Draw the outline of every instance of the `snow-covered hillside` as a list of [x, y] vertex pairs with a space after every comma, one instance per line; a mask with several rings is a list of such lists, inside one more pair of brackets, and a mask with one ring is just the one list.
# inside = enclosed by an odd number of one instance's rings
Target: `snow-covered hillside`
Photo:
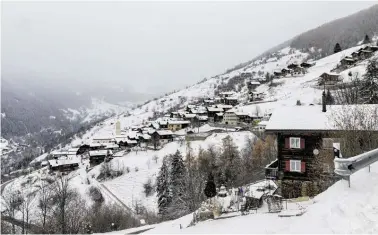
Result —
[[[285, 48], [278, 53], [282, 56], [274, 62], [270, 60], [268, 63], [266, 58], [255, 61], [243, 68], [222, 75], [216, 76], [182, 90], [149, 102], [141, 106], [130, 111], [129, 115], [121, 114], [113, 117], [105, 121], [101, 127], [95, 127], [86, 134], [80, 139], [75, 139], [71, 145], [79, 144], [83, 141], [90, 141], [93, 136], [102, 135], [112, 135], [115, 127], [110, 125], [119, 120], [123, 129], [144, 123], [153, 116], [154, 112], [166, 112], [173, 107], [183, 107], [200, 98], [207, 97], [209, 98], [214, 97], [214, 91], [218, 85], [225, 83], [233, 77], [245, 72], [261, 71], [265, 74], [268, 73], [272, 74], [276, 69], [281, 69], [289, 64], [293, 62], [301, 62], [306, 60], [306, 54], [289, 48]], [[340, 52], [316, 61], [314, 66], [308, 69], [308, 73], [302, 76], [288, 77], [273, 80], [276, 86], [270, 87], [266, 84], [260, 85], [255, 91], [266, 93], [265, 100], [275, 102], [264, 102], [257, 104], [239, 104], [234, 109], [244, 112], [255, 114], [257, 109], [260, 113], [272, 112], [277, 107], [285, 105], [295, 105], [297, 100], [300, 100], [302, 104], [320, 103], [322, 89], [321, 90], [316, 87], [318, 77], [323, 73], [334, 69], [341, 59], [362, 47], [358, 46]], [[367, 62], [363, 62], [355, 67], [350, 69], [362, 76]], [[348, 72], [344, 72], [340, 74], [346, 81], [348, 78]], [[246, 96], [246, 88], [236, 95], [242, 96]]]
[[[156, 225], [155, 228], [145, 232], [154, 234], [159, 233], [171, 234], [174, 233], [206, 234], [214, 233], [218, 234], [223, 233], [232, 234], [236, 233], [263, 234], [271, 233], [302, 234], [314, 233], [315, 234], [329, 234], [333, 233], [352, 234], [357, 233], [374, 234], [378, 233], [378, 186], [376, 183], [378, 179], [378, 162], [371, 166], [370, 174], [367, 169], [363, 169], [351, 176], [351, 186], [349, 189], [347, 181], [340, 181], [336, 183], [324, 192], [317, 196], [308, 203], [299, 203], [306, 211], [302, 216], [286, 217], [280, 217], [276, 214], [259, 212], [245, 216], [239, 216], [226, 219], [212, 220], [201, 222], [191, 227], [185, 228], [190, 222], [191, 215], [175, 220]], [[180, 224], [185, 227], [180, 230]]]
[[[109, 118], [98, 124], [82, 135], [76, 136], [65, 148], [76, 147], [83, 144], [91, 144], [94, 137], [109, 136], [115, 136], [116, 124], [119, 120], [122, 132], [130, 132], [130, 127], [146, 123], [152, 117], [157, 113], [163, 114], [184, 107], [200, 98], [213, 98], [215, 90], [235, 77], [247, 72], [265, 75], [266, 73], [272, 74], [275, 70], [283, 68], [294, 62], [299, 63], [306, 61], [307, 54], [291, 48], [286, 48], [271, 56], [252, 62], [244, 67], [234, 71], [207, 79], [190, 87], [156, 99], [134, 108], [112, 105], [100, 100], [93, 100], [93, 109], [87, 110], [66, 110], [66, 114], [72, 118], [83, 117], [83, 121], [89, 121], [105, 113], [116, 115]], [[82, 163], [79, 170], [71, 172], [69, 176], [72, 187], [77, 189], [89, 202], [87, 191], [92, 184], [110, 191], [112, 195], [108, 194], [106, 201], [120, 201], [128, 207], [132, 208], [137, 203], [146, 207], [151, 211], [157, 211], [156, 195], [145, 197], [143, 185], [150, 179], [154, 181], [165, 155], [172, 154], [178, 150], [185, 155], [187, 149], [185, 141], [175, 141], [167, 144], [161, 150], [133, 151], [126, 154], [119, 152], [111, 162], [112, 166], [125, 170], [124, 174], [116, 178], [99, 182], [95, 179], [100, 175], [101, 164], [86, 172], [87, 162]], [[165, 232], [212, 233], [257, 232], [264, 233], [286, 231], [296, 233], [305, 228], [299, 221], [307, 216], [322, 216], [330, 221], [337, 220], [331, 216], [347, 213], [343, 207], [329, 204], [339, 192], [347, 192], [359, 198], [360, 191], [349, 191], [340, 181], [326, 192], [316, 198], [317, 203], [308, 207], [308, 213], [296, 219], [283, 219], [271, 214], [252, 215], [219, 221], [203, 222], [194, 227], [182, 230], [171, 230], [164, 227], [164, 231], [158, 227], [148, 232]], [[318, 60], [314, 61], [315, 65], [309, 69], [305, 75], [273, 79], [274, 87], [264, 84], [257, 87], [256, 91], [266, 93], [264, 101], [257, 103], [242, 102], [233, 108], [235, 111], [251, 114], [263, 114], [273, 112], [276, 108], [284, 106], [295, 106], [298, 100], [304, 105], [320, 103], [322, 90], [317, 87], [317, 79], [323, 72], [331, 72], [343, 58], [362, 47], [357, 46]], [[191, 141], [191, 146], [196, 153], [200, 147], [206, 148], [210, 145], [220, 148], [223, 138], [229, 134], [240, 149], [243, 145], [246, 137], [252, 137], [252, 132], [235, 132], [230, 130], [222, 133], [212, 134], [202, 141]], [[366, 62], [363, 61], [355, 67], [341, 73], [342, 78], [347, 82], [349, 70], [361, 77], [365, 73]], [[324, 220], [319, 219], [317, 226], [323, 226], [326, 230], [312, 230], [333, 232], [331, 224]], [[237, 94], [238, 98], [244, 98], [247, 94], [245, 83]], [[252, 220], [256, 221], [255, 230], [248, 230], [249, 226], [241, 226], [247, 224]], [[371, 230], [358, 230], [363, 223], [359, 223], [354, 227], [347, 227], [352, 231], [358, 232]], [[46, 173], [35, 172], [29, 176], [35, 177], [36, 181]], [[20, 187], [28, 176], [13, 181]], [[330, 213], [320, 210], [327, 206], [335, 209]], [[293, 221], [298, 227], [294, 228], [290, 227], [288, 221]], [[205, 132], [209, 131], [211, 127], [203, 126], [201, 131]], [[373, 213], [366, 216], [372, 216], [372, 221], [377, 221], [377, 217]], [[233, 227], [231, 223], [239, 229], [235, 231], [229, 230]], [[365, 177], [362, 171], [355, 177]], [[371, 173], [372, 178], [378, 178], [377, 173]], [[363, 185], [359, 185], [357, 189], [366, 190]], [[163, 226], [172, 227], [167, 221]], [[344, 227], [340, 227], [338, 231], [346, 231]], [[184, 218], [187, 222], [191, 214]], [[348, 200], [352, 201], [352, 197], [346, 196]], [[358, 204], [363, 209], [370, 209]], [[277, 228], [269, 225], [277, 224]], [[216, 231], [212, 226], [220, 228]], [[40, 156], [41, 160], [47, 156]], [[369, 208], [373, 211], [377, 208]], [[181, 223], [177, 221], [173, 224]]]
[[92, 104], [88, 107], [82, 107], [78, 109], [72, 109], [70, 108], [63, 110], [68, 118], [72, 120], [81, 120], [82, 123], [92, 121], [100, 118], [109, 116], [116, 115], [127, 112], [131, 110], [135, 107], [135, 104], [129, 103], [124, 102], [123, 105], [118, 105], [109, 103], [103, 100], [95, 98], [92, 98]]

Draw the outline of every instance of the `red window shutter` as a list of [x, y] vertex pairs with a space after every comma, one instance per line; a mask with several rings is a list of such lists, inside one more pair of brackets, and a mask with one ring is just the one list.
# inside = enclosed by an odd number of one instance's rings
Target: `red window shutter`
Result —
[[306, 171], [305, 166], [305, 162], [302, 161], [301, 164], [301, 172], [305, 172]]
[[290, 160], [286, 160], [285, 163], [285, 171], [290, 171]]
[[285, 148], [289, 149], [290, 147], [290, 138], [285, 138]]
[[300, 148], [303, 149], [305, 148], [305, 140], [306, 139], [302, 138], [300, 140]]

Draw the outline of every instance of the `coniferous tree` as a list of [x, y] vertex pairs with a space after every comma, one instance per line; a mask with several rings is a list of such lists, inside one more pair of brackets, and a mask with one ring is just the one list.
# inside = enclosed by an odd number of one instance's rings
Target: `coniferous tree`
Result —
[[181, 154], [177, 149], [176, 153], [171, 156], [171, 160], [170, 183], [170, 189], [172, 193], [172, 202], [169, 208], [169, 216], [172, 218], [176, 218], [181, 216], [189, 212], [189, 208], [187, 202], [185, 199], [187, 192], [186, 178], [187, 174], [187, 170]]
[[363, 44], [367, 44], [372, 42], [371, 41], [368, 35], [365, 35], [365, 37], [363, 43]]
[[341, 47], [339, 43], [336, 43], [335, 47], [334, 48], [334, 53], [338, 53], [338, 52], [342, 51]]
[[216, 186], [214, 182], [214, 178], [211, 172], [210, 171], [208, 178], [205, 189], [204, 188], [204, 192], [206, 196], [206, 197], [211, 198], [215, 196], [216, 194]]
[[164, 218], [168, 217], [167, 216], [168, 208], [170, 205], [172, 201], [172, 197], [170, 189], [169, 171], [167, 162], [167, 158], [165, 158], [161, 167], [160, 170], [159, 174], [157, 178], [157, 192], [158, 202], [159, 214]]
[[377, 59], [374, 59], [370, 60], [367, 66], [366, 72], [364, 76], [364, 80], [362, 82], [361, 88], [359, 89], [361, 98], [363, 103], [370, 104], [377, 104], [378, 102], [378, 61]]

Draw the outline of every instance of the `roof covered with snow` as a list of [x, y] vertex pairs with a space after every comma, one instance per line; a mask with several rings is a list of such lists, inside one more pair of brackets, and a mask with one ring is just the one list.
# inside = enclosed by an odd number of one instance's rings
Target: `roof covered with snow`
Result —
[[157, 131], [158, 135], [162, 136], [165, 135], [173, 135], [173, 132], [170, 130], [157, 130], [156, 133]]
[[54, 167], [58, 166], [63, 165], [78, 164], [80, 162], [79, 159], [55, 159], [57, 160], [53, 159], [55, 160], [48, 160], [49, 165], [53, 167]]
[[108, 153], [108, 151], [109, 151], [110, 154], [111, 152], [111, 150], [96, 150], [91, 150], [93, 151], [89, 151], [89, 155], [92, 156], [100, 156], [107, 155]]
[[167, 122], [169, 123], [168, 124], [178, 125], [183, 124], [189, 124], [190, 122], [191, 121], [177, 120], [171, 120]]
[[217, 107], [219, 108], [213, 107], [209, 107], [207, 108], [209, 112], [223, 112], [223, 108]]
[[[286, 106], [276, 109], [273, 113], [266, 127], [266, 131], [295, 130], [310, 130], [317, 131], [338, 130], [342, 129], [335, 123], [341, 119], [339, 118], [347, 117], [347, 113], [356, 112], [361, 112], [365, 118], [370, 119], [378, 118], [378, 105], [327, 105], [327, 112], [322, 112], [322, 105], [310, 105], [308, 106]], [[375, 127], [377, 131], [378, 127]]]

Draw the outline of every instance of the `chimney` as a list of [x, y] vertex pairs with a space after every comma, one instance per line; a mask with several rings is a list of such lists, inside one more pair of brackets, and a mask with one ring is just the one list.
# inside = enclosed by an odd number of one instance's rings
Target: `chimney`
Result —
[[322, 112], [326, 112], [326, 95], [325, 91], [323, 91], [322, 96]]

